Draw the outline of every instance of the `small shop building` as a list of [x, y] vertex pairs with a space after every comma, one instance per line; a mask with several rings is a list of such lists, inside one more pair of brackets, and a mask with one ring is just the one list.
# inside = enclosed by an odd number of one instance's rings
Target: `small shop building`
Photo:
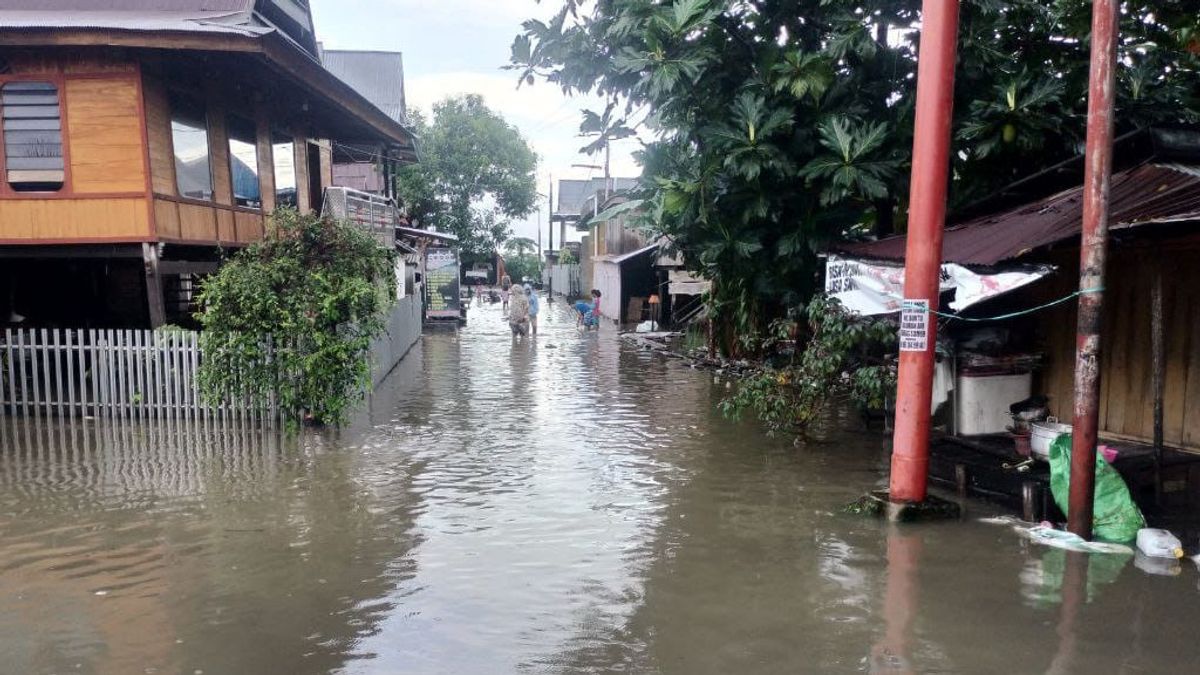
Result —
[[[1151, 454], [1156, 442], [1166, 450], [1162, 489], [1170, 502], [1192, 504], [1200, 497], [1200, 476], [1194, 454], [1200, 451], [1200, 266], [1193, 264], [1200, 252], [1200, 132], [1188, 129], [1146, 130], [1118, 139], [1110, 199], [1109, 254], [1102, 333], [1100, 427], [1102, 441], [1119, 449], [1128, 462], [1123, 472], [1135, 491], [1155, 488], [1144, 483], [1152, 467], [1131, 460]], [[942, 401], [944, 431], [962, 437], [1003, 438], [1011, 404], [1042, 396], [1049, 413], [1068, 425], [1072, 417], [1082, 206], [1083, 158], [1076, 158], [1021, 181], [969, 209], [948, 225], [944, 234], [942, 314], [937, 317], [939, 362], [934, 405]], [[882, 314], [898, 311], [906, 241], [903, 235], [877, 241], [842, 245], [830, 258], [826, 290], [851, 304], [872, 305], [865, 313]], [[1155, 402], [1163, 409], [1156, 426]], [[1163, 365], [1155, 372], [1156, 352]]]

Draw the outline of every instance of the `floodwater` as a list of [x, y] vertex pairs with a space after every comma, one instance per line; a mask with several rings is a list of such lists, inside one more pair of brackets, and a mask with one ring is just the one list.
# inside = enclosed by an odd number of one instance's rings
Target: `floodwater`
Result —
[[609, 332], [581, 334], [559, 301], [535, 342], [513, 343], [496, 307], [475, 307], [463, 331], [429, 332], [347, 429], [286, 439], [267, 431], [216, 425], [0, 423], [0, 673], [686, 673], [1200, 673], [1200, 575], [1189, 560], [1171, 577], [1146, 573], [1128, 557], [1073, 554], [1028, 543], [1007, 526], [979, 522], [998, 511], [970, 501], [963, 521], [898, 527], [841, 513], [841, 507], [882, 482], [888, 458], [879, 435], [844, 432], [831, 443], [797, 448], [747, 425], [724, 422], [712, 409], [726, 389], [708, 374], [629, 348]]

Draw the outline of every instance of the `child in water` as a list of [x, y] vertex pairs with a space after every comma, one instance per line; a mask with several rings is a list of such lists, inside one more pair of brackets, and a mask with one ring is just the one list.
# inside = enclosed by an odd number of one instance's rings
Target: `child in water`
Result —
[[578, 323], [584, 326], [585, 330], [594, 327], [599, 328], [599, 304], [602, 294], [598, 289], [591, 290], [592, 304], [582, 301], [576, 301], [575, 308], [579, 314]]
[[538, 331], [538, 324], [537, 319], [539, 311], [539, 300], [531, 284], [525, 283], [524, 288], [525, 294], [528, 300], [529, 308], [529, 327], [532, 336], [536, 336]]

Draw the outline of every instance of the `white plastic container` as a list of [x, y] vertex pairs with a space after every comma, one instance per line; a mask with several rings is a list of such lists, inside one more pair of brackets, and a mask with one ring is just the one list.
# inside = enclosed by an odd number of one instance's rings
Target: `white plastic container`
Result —
[[1014, 375], [976, 375], [960, 374], [957, 381], [958, 388], [957, 413], [957, 433], [961, 435], [975, 435], [1002, 433], [1013, 423], [1009, 411], [1010, 404], [1027, 399], [1031, 395], [1032, 375], [1027, 373]]
[[1060, 423], [1055, 417], [1050, 417], [1046, 421], [1030, 423], [1031, 439], [1031, 449], [1034, 456], [1040, 459], [1048, 461], [1050, 446], [1059, 435], [1072, 432], [1072, 426]]
[[1181, 541], [1167, 530], [1152, 528], [1142, 528], [1137, 535], [1137, 549], [1148, 557], [1178, 559], [1184, 556]]

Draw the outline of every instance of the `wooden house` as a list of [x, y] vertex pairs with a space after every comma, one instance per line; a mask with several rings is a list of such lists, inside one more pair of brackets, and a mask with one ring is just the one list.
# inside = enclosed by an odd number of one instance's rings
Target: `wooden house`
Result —
[[414, 139], [403, 123], [322, 66], [307, 2], [300, 0], [108, 0], [103, 3], [65, 0], [49, 5], [39, 0], [8, 0], [0, 12], [0, 302], [0, 324], [32, 326], [111, 327], [154, 326], [187, 319], [196, 276], [214, 270], [224, 252], [261, 239], [270, 211], [287, 205], [305, 212], [320, 210], [323, 189], [333, 184], [333, 153], [338, 144], [373, 146], [388, 165], [415, 161]]
[[[1165, 447], [1200, 452], [1200, 288], [1200, 272], [1189, 263], [1200, 245], [1200, 130], [1158, 129], [1138, 132], [1119, 139], [1115, 147], [1116, 167], [1111, 180], [1109, 226], [1109, 261], [1106, 275], [1101, 357], [1100, 432], [1109, 442], [1154, 443], [1157, 435]], [[1027, 266], [1052, 266], [1055, 271], [1041, 281], [964, 311], [962, 315], [976, 320], [999, 315], [1002, 319], [980, 323], [943, 321], [944, 330], [961, 332], [974, 326], [999, 327], [1015, 349], [1041, 355], [1041, 364], [1033, 376], [1033, 392], [1048, 396], [1050, 412], [1068, 423], [1072, 417], [1077, 317], [1073, 293], [1078, 290], [1082, 201], [1083, 158], [1077, 158], [1025, 179], [966, 211], [945, 230], [943, 259], [984, 273], [1017, 269]], [[842, 253], [867, 259], [900, 262], [904, 257], [905, 237], [899, 236], [873, 242], [841, 246]], [[1161, 387], [1156, 387], [1155, 352], [1160, 354]], [[1156, 430], [1155, 403], [1163, 408], [1161, 426]], [[1152, 310], [1156, 303], [1162, 308], [1156, 323]], [[1156, 346], [1151, 336], [1164, 336]], [[1045, 307], [1025, 314], [1023, 309]]]

